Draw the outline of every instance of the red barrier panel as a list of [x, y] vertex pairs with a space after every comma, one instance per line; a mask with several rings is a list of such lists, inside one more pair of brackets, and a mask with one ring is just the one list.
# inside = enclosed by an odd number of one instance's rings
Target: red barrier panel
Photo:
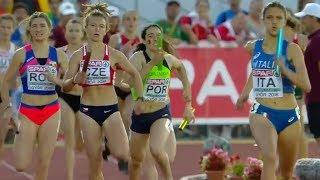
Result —
[[[187, 70], [188, 78], [192, 85], [193, 98], [193, 102], [196, 112], [197, 124], [248, 124], [249, 103], [245, 107], [241, 112], [235, 110], [235, 105], [238, 98], [247, 79], [248, 75], [249, 55], [244, 48], [179, 48], [178, 51], [180, 59], [182, 60]], [[184, 108], [184, 103], [182, 97], [182, 85], [177, 78], [173, 78], [171, 82], [171, 93], [170, 93], [172, 109], [174, 120], [181, 120]]]

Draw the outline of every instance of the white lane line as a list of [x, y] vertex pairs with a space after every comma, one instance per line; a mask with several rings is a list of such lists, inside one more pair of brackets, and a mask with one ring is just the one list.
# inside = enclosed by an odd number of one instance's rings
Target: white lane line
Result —
[[17, 172], [14, 166], [11, 165], [5, 161], [3, 161], [2, 164], [7, 168], [13, 172], [15, 172], [15, 173], [23, 176], [30, 180], [33, 180], [34, 179], [32, 175], [25, 172]]

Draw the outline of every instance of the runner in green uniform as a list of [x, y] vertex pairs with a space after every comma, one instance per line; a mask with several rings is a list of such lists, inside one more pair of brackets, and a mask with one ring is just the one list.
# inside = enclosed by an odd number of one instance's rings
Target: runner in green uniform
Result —
[[[168, 94], [170, 82], [171, 72], [173, 70], [177, 70], [178, 76], [182, 82], [184, 89], [183, 93], [186, 104], [185, 103], [184, 117], [191, 120], [194, 120], [194, 116], [191, 103], [191, 89], [187, 77], [185, 69], [181, 61], [166, 52], [172, 52], [168, 43], [163, 40], [164, 50], [158, 49], [156, 44], [157, 38], [163, 34], [160, 27], [156, 25], [149, 25], [142, 32], [143, 44], [138, 45], [137, 52], [132, 56], [130, 61], [137, 69], [139, 71], [144, 83], [143, 104], [144, 113], [137, 115], [133, 111], [131, 129], [132, 131], [130, 141], [130, 147], [131, 161], [129, 165], [129, 172], [131, 180], [139, 179], [141, 167], [148, 148], [149, 148], [152, 156], [159, 166], [165, 179], [170, 180], [172, 179], [172, 174], [170, 166], [170, 158], [169, 156], [175, 153], [168, 152], [169, 147], [170, 149], [175, 151], [175, 141], [168, 141], [172, 133], [171, 114], [169, 108], [169, 98]], [[135, 100], [136, 97], [135, 90], [132, 90], [132, 95]]]

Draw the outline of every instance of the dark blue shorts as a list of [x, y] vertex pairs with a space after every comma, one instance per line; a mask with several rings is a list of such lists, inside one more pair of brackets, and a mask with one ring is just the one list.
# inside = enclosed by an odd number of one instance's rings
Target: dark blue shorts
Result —
[[263, 116], [269, 119], [273, 125], [279, 135], [286, 127], [287, 127], [294, 123], [300, 119], [300, 112], [298, 106], [294, 109], [284, 110], [273, 109], [260, 104], [257, 102], [255, 102], [252, 106], [250, 112], [251, 113], [258, 114]]
[[[163, 118], [171, 120], [171, 114], [170, 110], [169, 105], [166, 105], [165, 107], [157, 111], [150, 113], [142, 113], [144, 114], [136, 115], [133, 111], [132, 118], [132, 123], [130, 129], [135, 132], [137, 133], [144, 134], [149, 134], [152, 124], [156, 121]], [[169, 126], [173, 124], [171, 122]], [[169, 128], [171, 128], [170, 126]]]
[[105, 106], [92, 106], [81, 104], [80, 105], [80, 112], [81, 112], [86, 115], [93, 119], [94, 121], [102, 127], [104, 122], [114, 113], [119, 111], [118, 106], [118, 104], [111, 105]]

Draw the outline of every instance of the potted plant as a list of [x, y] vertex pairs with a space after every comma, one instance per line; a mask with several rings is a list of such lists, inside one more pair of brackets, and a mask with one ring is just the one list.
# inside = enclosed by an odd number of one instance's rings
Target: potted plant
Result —
[[208, 180], [224, 180], [225, 178], [225, 171], [230, 159], [228, 155], [228, 152], [226, 152], [219, 148], [213, 148], [213, 149], [201, 157], [200, 163], [201, 167], [201, 170], [207, 174], [207, 176]]
[[263, 162], [260, 160], [255, 158], [249, 157], [247, 159], [247, 167], [245, 168], [244, 175], [248, 180], [259, 180], [261, 179], [261, 175], [263, 166]]
[[244, 173], [245, 165], [240, 159], [240, 156], [239, 155], [235, 155], [230, 157], [230, 173], [229, 171], [230, 175], [228, 177], [229, 180], [241, 180], [245, 179], [243, 177]]

